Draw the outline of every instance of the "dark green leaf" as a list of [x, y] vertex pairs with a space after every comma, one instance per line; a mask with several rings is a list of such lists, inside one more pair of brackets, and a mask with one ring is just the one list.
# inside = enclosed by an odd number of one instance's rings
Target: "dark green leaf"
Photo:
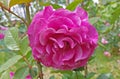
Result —
[[84, 69], [84, 67], [79, 67], [81, 68], [74, 69], [74, 71], [83, 71]]

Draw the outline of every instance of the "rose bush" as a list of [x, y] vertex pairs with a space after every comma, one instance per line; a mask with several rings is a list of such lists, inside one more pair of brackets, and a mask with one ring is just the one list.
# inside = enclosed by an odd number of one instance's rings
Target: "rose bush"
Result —
[[28, 35], [30, 43], [30, 47], [32, 48], [32, 53], [34, 58], [39, 62], [48, 67], [51, 67], [64, 70], [70, 70], [78, 68], [84, 66], [93, 53], [95, 48], [96, 48], [98, 39], [98, 34], [94, 26], [91, 25], [88, 20], [88, 16], [87, 12], [83, 9], [79, 7], [76, 8], [76, 10], [72, 11], [67, 10], [62, 8], [60, 9], [55, 10], [50, 6], [44, 8], [44, 10], [40, 11], [36, 14], [35, 15], [28, 29]]

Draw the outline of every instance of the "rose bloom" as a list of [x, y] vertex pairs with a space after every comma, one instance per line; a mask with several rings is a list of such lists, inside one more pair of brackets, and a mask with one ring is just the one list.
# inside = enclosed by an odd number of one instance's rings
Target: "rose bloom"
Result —
[[50, 6], [48, 6], [43, 9], [45, 10], [40, 11], [36, 14], [35, 15], [28, 29], [28, 35], [30, 43], [30, 47], [32, 48], [32, 52], [34, 59], [46, 66], [49, 67], [51, 67], [63, 70], [70, 70], [78, 68], [84, 66], [93, 53], [97, 45], [98, 38], [98, 34], [94, 26], [89, 23], [88, 19], [88, 15], [86, 11], [79, 7], [76, 8], [76, 10], [72, 11], [67, 10], [62, 8], [60, 9], [55, 10]]

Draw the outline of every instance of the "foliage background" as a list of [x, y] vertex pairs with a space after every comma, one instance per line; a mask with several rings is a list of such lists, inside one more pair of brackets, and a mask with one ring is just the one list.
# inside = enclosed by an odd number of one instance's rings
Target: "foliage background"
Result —
[[[31, 0], [26, 0], [22, 2], [17, 2], [13, 0], [9, 0], [12, 2], [10, 3], [9, 1], [5, 0], [0, 0], [0, 2], [2, 2], [5, 7], [10, 8], [11, 8], [12, 13], [13, 12], [24, 19], [25, 20], [27, 20], [28, 25], [30, 21], [27, 18], [31, 18], [30, 20], [31, 20], [34, 14], [38, 11], [43, 9], [44, 7], [45, 6], [52, 5], [55, 9], [63, 7], [68, 9], [70, 10], [74, 10], [77, 5], [79, 5], [87, 11], [89, 15], [89, 21], [95, 26], [99, 33], [99, 39], [98, 46], [94, 54], [91, 58], [91, 59], [88, 63], [88, 74], [86, 79], [120, 79], [120, 35], [119, 37], [120, 31], [120, 1], [118, 0], [99, 0], [99, 3], [95, 3], [91, 0], [41, 0], [35, 0], [31, 2], [29, 8], [30, 16], [26, 16], [28, 15], [26, 7], [26, 5], [20, 3], [26, 3], [24, 2], [29, 1]], [[9, 28], [9, 30], [5, 31], [4, 30], [5, 38], [2, 40], [0, 40], [0, 79], [10, 79], [9, 76], [9, 72], [13, 71], [14, 73], [15, 71], [15, 75], [14, 79], [25, 79], [26, 74], [31, 74], [31, 76], [35, 79], [36, 79], [37, 75], [38, 72], [39, 74], [39, 68], [38, 70], [37, 64], [34, 60], [31, 54], [31, 49], [29, 48], [28, 41], [26, 33], [27, 29], [27, 27], [23, 21], [9, 12], [4, 9], [5, 8], [0, 8], [0, 25]], [[57, 70], [50, 68], [43, 67], [44, 78], [47, 79], [75, 79], [75, 74], [72, 74], [72, 71], [63, 71]], [[78, 71], [79, 77], [82, 79], [83, 77], [84, 71], [80, 70], [82, 71]], [[105, 38], [108, 42], [108, 44], [102, 44], [101, 41], [102, 38]], [[108, 51], [110, 54], [110, 56], [105, 56], [103, 52]], [[17, 5], [12, 5], [14, 4], [19, 4]]]

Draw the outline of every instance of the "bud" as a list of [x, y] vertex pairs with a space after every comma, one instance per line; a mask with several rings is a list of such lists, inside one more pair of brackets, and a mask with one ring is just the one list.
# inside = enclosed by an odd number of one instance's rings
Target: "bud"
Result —
[[111, 54], [107, 51], [105, 51], [104, 54], [104, 56], [109, 57], [111, 57]]
[[104, 38], [102, 38], [101, 41], [102, 44], [108, 44], [108, 41]]

